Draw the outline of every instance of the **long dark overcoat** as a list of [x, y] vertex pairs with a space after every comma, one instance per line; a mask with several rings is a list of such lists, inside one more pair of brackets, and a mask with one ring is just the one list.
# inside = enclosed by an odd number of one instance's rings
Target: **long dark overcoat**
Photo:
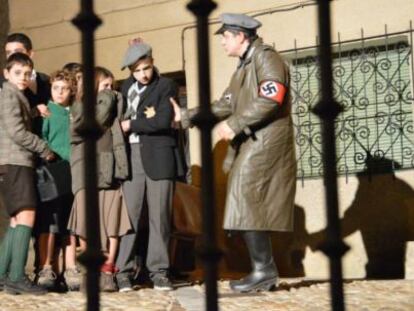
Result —
[[[293, 227], [293, 215], [296, 184], [296, 162], [293, 126], [290, 112], [291, 108], [291, 101], [289, 93], [289, 72], [288, 67], [279, 54], [270, 46], [263, 44], [261, 38], [257, 38], [251, 45], [235, 71], [228, 87], [221, 98], [211, 106], [213, 111], [220, 119], [226, 119], [228, 124], [237, 135], [230, 145], [224, 163], [224, 170], [229, 172], [224, 222], [224, 230], [252, 230], [291, 231]], [[260, 95], [260, 87], [272, 94], [278, 85], [285, 88], [286, 94], [280, 103]], [[183, 112], [183, 126], [195, 111]]]

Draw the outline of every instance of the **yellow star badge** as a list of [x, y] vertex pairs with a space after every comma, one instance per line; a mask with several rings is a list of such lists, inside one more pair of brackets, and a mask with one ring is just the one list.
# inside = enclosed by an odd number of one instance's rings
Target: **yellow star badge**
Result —
[[151, 118], [155, 116], [156, 114], [155, 108], [152, 106], [147, 106], [149, 107], [145, 107], [144, 112], [144, 113], [146, 116], [146, 118]]

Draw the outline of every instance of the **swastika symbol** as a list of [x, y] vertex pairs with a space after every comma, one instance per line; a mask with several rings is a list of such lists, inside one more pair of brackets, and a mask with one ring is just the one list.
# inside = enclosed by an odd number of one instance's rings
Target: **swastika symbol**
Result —
[[261, 86], [261, 89], [263, 93], [263, 95], [268, 96], [272, 96], [278, 92], [278, 89], [276, 83], [272, 81], [268, 81], [270, 82], [267, 82]]

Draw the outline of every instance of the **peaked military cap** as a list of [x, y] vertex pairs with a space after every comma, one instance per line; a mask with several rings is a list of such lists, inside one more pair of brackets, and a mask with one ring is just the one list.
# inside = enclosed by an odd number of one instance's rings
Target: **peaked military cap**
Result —
[[261, 27], [261, 22], [251, 17], [244, 14], [228, 13], [222, 13], [219, 18], [223, 25], [214, 34], [221, 34], [225, 31], [230, 29], [248, 32], [255, 32], [257, 28]]
[[152, 55], [152, 50], [151, 46], [143, 42], [138, 42], [130, 45], [125, 53], [121, 68], [121, 70], [124, 70], [125, 68], [134, 64], [140, 59], [146, 57], [151, 57]]

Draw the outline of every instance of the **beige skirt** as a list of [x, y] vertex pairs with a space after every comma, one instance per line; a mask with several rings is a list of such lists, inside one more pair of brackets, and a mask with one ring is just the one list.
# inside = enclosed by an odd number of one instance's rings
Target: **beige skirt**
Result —
[[[128, 214], [126, 204], [121, 189], [111, 190], [99, 190], [98, 194], [99, 198], [99, 210], [100, 234], [102, 250], [107, 252], [108, 248], [108, 237], [118, 237], [124, 235], [132, 229]], [[86, 218], [85, 195], [85, 190], [83, 189], [75, 194], [73, 205], [68, 224], [68, 229], [75, 233], [77, 235], [86, 240]]]

